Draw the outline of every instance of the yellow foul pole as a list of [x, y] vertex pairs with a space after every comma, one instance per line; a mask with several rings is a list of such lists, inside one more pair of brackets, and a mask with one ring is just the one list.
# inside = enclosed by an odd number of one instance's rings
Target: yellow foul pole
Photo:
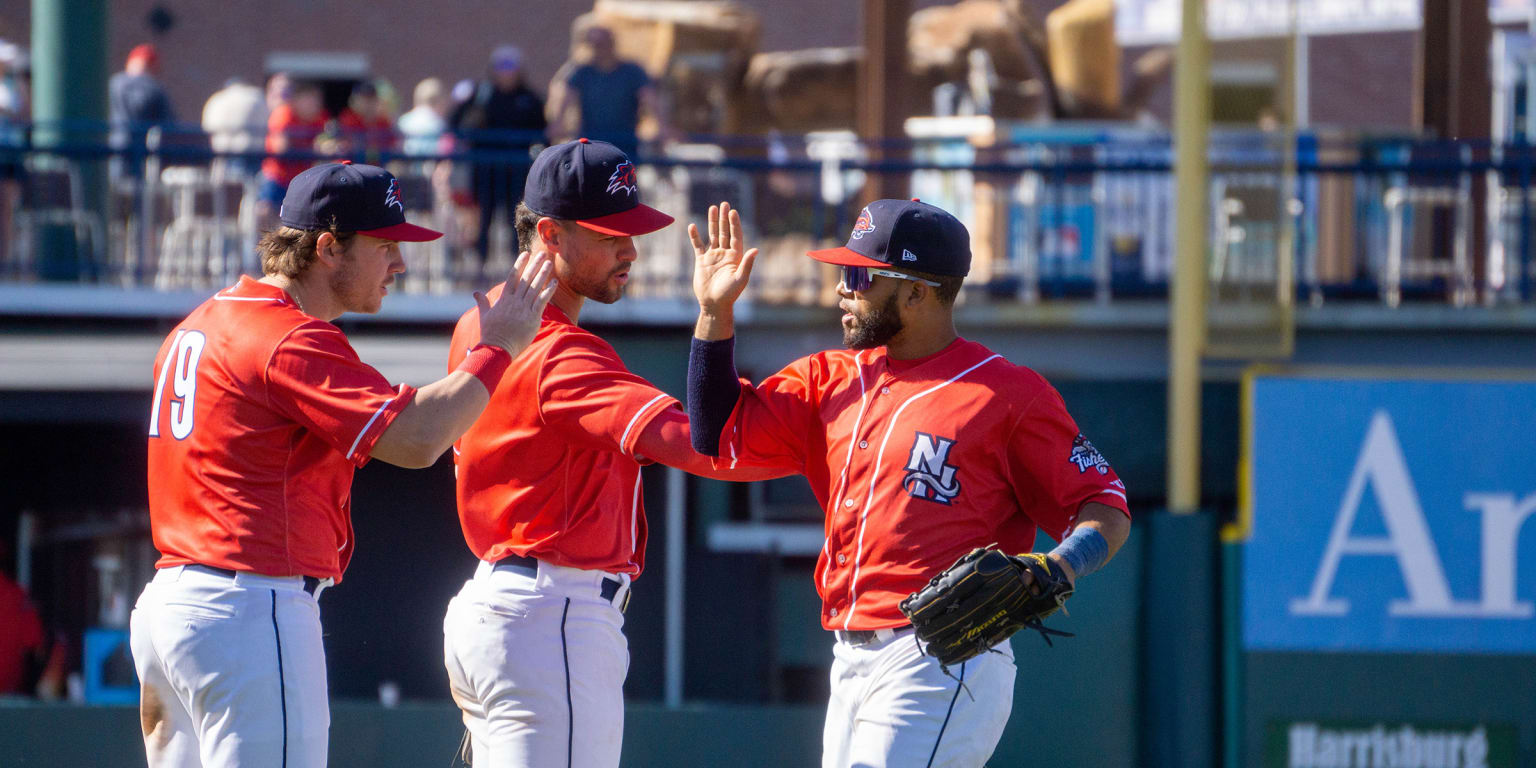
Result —
[[1177, 52], [1174, 115], [1174, 139], [1176, 187], [1176, 256], [1170, 288], [1168, 419], [1168, 508], [1175, 513], [1191, 513], [1200, 506], [1200, 449], [1201, 359], [1206, 329], [1206, 309], [1209, 172], [1207, 150], [1210, 124], [1209, 47], [1204, 21], [1204, 0], [1182, 0], [1182, 30]]

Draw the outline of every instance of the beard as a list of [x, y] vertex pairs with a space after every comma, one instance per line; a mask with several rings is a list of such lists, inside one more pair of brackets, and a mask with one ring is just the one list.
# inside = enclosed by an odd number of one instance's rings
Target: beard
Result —
[[627, 285], [621, 285], [615, 286], [611, 284], [613, 277], [619, 273], [628, 269], [627, 265], [615, 269], [600, 280], [594, 280], [579, 286], [574, 292], [588, 299], [604, 304], [614, 304], [623, 297]]
[[381, 308], [382, 297], [378, 293], [379, 286], [361, 284], [358, 280], [358, 270], [355, 257], [349, 253], [344, 253], [341, 259], [340, 266], [330, 277], [329, 286], [333, 295], [337, 297], [345, 311], [357, 313], [377, 313]]
[[885, 304], [870, 311], [868, 315], [862, 318], [855, 316], [852, 326], [844, 329], [844, 346], [851, 350], [863, 350], [884, 346], [903, 329], [897, 306], [897, 297], [894, 291]]

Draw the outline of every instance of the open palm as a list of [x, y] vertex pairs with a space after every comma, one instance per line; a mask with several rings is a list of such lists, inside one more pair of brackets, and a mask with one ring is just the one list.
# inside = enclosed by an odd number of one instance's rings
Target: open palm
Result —
[[693, 288], [701, 308], [707, 312], [731, 307], [746, 287], [758, 250], [754, 248], [746, 251], [740, 215], [726, 201], [709, 207], [707, 225], [708, 241], [703, 240], [696, 225], [690, 223], [688, 231], [695, 253], [695, 269], [693, 279]]

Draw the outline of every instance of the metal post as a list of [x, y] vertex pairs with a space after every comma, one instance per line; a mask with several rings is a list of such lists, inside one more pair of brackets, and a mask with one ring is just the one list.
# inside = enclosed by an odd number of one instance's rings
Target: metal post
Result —
[[16, 581], [25, 590], [30, 592], [33, 582], [32, 564], [34, 543], [36, 538], [37, 522], [37, 514], [29, 510], [21, 512], [17, 524], [15, 552], [16, 562]]
[[1175, 513], [1191, 513], [1200, 506], [1200, 453], [1201, 356], [1205, 341], [1207, 234], [1209, 207], [1209, 168], [1207, 152], [1210, 119], [1209, 46], [1204, 25], [1204, 3], [1200, 0], [1182, 0], [1182, 29], [1177, 54], [1175, 96], [1176, 250], [1174, 272], [1170, 287], [1168, 422], [1168, 507]]
[[[34, 134], [35, 145], [44, 150], [69, 142], [102, 142], [105, 136], [98, 128], [106, 123], [108, 66], [106, 61], [108, 6], [106, 0], [32, 0], [33, 120], [39, 125]], [[78, 241], [69, 246], [56, 230], [40, 243], [36, 253], [38, 276], [46, 280], [79, 280], [82, 256], [87, 255]], [[100, 160], [79, 162], [85, 209], [103, 222], [107, 211], [107, 183]], [[88, 275], [100, 265], [87, 262]], [[102, 243], [92, 243], [92, 249], [102, 251]]]
[[667, 708], [676, 709], [682, 706], [684, 689], [684, 643], [685, 611], [684, 593], [686, 573], [686, 475], [682, 470], [668, 467], [667, 472], [666, 582], [665, 607], [664, 700]]
[[[869, 160], [876, 163], [905, 158], [889, 144], [903, 137], [909, 95], [906, 81], [907, 27], [911, 12], [911, 0], [864, 0], [862, 7], [862, 39], [864, 46], [862, 66], [859, 71], [858, 100], [858, 134], [870, 149]], [[864, 200], [908, 197], [909, 176], [883, 172], [870, 173], [866, 178]]]

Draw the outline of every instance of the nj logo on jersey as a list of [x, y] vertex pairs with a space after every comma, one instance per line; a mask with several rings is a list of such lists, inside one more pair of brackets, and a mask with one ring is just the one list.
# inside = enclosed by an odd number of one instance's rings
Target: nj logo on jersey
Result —
[[866, 234], [875, 231], [875, 226], [867, 206], [861, 212], [857, 218], [850, 237], [855, 240], [859, 240]]
[[608, 181], [607, 193], [615, 195], [621, 191], [633, 196], [637, 191], [637, 184], [634, 166], [627, 161], [618, 165]]
[[397, 179], [391, 179], [386, 194], [385, 203], [385, 207], [395, 207], [401, 210], [403, 215], [403, 204], [400, 199], [399, 194], [399, 183]]
[[960, 492], [960, 484], [957, 478], [957, 468], [948, 464], [949, 453], [956, 442], [952, 439], [916, 432], [911, 450], [902, 487], [912, 496], [948, 505]]
[[1103, 456], [1083, 434], [1079, 433], [1074, 440], [1073, 446], [1068, 461], [1078, 466], [1080, 474], [1085, 472], [1090, 468], [1095, 468], [1100, 475], [1108, 474], [1109, 464]]

